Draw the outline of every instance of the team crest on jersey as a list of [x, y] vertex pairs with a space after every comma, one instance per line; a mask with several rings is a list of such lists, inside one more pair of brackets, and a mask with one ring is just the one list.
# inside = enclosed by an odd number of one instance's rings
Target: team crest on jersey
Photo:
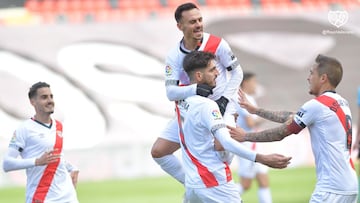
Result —
[[172, 69], [168, 64], [165, 69], [165, 73], [167, 77], [168, 76], [172, 75], [173, 70]]
[[10, 141], [10, 143], [15, 143], [16, 141], [16, 131], [14, 131], [13, 135]]
[[220, 111], [217, 109], [216, 109], [212, 111], [212, 115], [215, 121], [216, 120], [223, 118], [222, 117]]

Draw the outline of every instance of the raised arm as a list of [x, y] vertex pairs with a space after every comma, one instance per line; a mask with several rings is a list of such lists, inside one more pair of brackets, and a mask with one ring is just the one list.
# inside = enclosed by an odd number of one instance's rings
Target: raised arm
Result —
[[239, 98], [238, 101], [240, 106], [245, 109], [250, 113], [255, 114], [263, 118], [271, 121], [280, 123], [284, 123], [292, 118], [295, 113], [296, 112], [282, 111], [274, 111], [266, 110], [262, 108], [259, 108], [251, 104], [247, 99], [244, 92], [240, 89], [239, 88], [238, 94]]

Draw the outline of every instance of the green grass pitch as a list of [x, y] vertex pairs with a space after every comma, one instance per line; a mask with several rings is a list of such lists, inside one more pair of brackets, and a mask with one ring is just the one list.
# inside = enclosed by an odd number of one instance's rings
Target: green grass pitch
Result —
[[[80, 179], [77, 188], [78, 195], [80, 203], [98, 203], [102, 202], [113, 203], [158, 203], [181, 202], [184, 191], [183, 186], [170, 177], [166, 176], [165, 177], [147, 178], [120, 180], [111, 180], [96, 182], [84, 182]], [[290, 168], [282, 170], [269, 169], [271, 191], [273, 198], [273, 202], [278, 203], [301, 203], [308, 202], [310, 196], [313, 190], [315, 183], [315, 169], [312, 167], [302, 167], [298, 168]], [[13, 203], [24, 202], [24, 198], [25, 192], [24, 187], [17, 187], [15, 188], [4, 188], [0, 189], [0, 202]], [[257, 183], [253, 182], [252, 189], [241, 196], [245, 203], [257, 203]], [[237, 182], [237, 176], [235, 175], [233, 177]]]

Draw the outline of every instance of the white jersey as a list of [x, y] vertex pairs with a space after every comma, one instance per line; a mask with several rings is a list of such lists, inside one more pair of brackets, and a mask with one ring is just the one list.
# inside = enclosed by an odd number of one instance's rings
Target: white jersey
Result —
[[[315, 191], [335, 193], [336, 194], [350, 195], [358, 193], [358, 185], [356, 173], [353, 167], [350, 155], [351, 145], [351, 114], [348, 102], [339, 95], [333, 92], [327, 92], [322, 95], [305, 103], [298, 112], [294, 119], [297, 124], [303, 127], [308, 127], [311, 137], [312, 149], [315, 159], [317, 181]], [[332, 104], [337, 102], [339, 105], [332, 106], [330, 108], [319, 101], [320, 99], [322, 102], [325, 97]], [[342, 112], [345, 114], [339, 117], [333, 110], [339, 113]], [[343, 125], [340, 120], [341, 118], [343, 121]]]
[[231, 138], [216, 102], [201, 96], [195, 95], [179, 102], [177, 106], [179, 107], [182, 123], [180, 136], [183, 161], [185, 172], [185, 186], [192, 188], [208, 188], [224, 184], [232, 180], [231, 174], [228, 164], [222, 161], [214, 147], [214, 137], [218, 140], [226, 150], [253, 161], [255, 161], [256, 153], [247, 149], [238, 142]]
[[[50, 127], [31, 119], [28, 119], [16, 130], [11, 141], [9, 147], [20, 151], [20, 156], [24, 159], [34, 159], [40, 157], [45, 151], [52, 150], [58, 136], [62, 136], [60, 132], [57, 132], [57, 125], [62, 125], [54, 120], [53, 119]], [[63, 158], [63, 153], [61, 150], [61, 156], [60, 161], [45, 198], [44, 203], [78, 203], [76, 192], [71, 179], [66, 163]], [[27, 179], [26, 194], [26, 202], [31, 203], [35, 192], [39, 186], [39, 183], [47, 166], [34, 166], [32, 167], [27, 167], [26, 170]]]
[[[221, 38], [205, 33], [204, 33], [202, 42], [197, 49], [199, 51], [208, 51], [214, 53], [216, 56], [216, 64], [219, 74], [216, 80], [216, 86], [209, 98], [216, 100], [222, 96], [224, 96], [229, 99], [236, 93], [242, 80], [242, 70], [237, 59], [226, 41]], [[176, 47], [172, 49], [166, 59], [165, 79], [168, 99], [172, 101], [181, 100], [189, 96], [196, 94], [196, 85], [184, 87], [180, 92], [170, 88], [178, 85], [178, 82], [183, 85], [189, 85], [190, 81], [186, 73], [183, 68], [183, 60], [186, 54], [190, 53], [190, 51], [184, 48], [182, 41], [180, 41]], [[229, 79], [226, 71], [229, 70], [232, 75]], [[187, 89], [184, 93], [184, 88]]]

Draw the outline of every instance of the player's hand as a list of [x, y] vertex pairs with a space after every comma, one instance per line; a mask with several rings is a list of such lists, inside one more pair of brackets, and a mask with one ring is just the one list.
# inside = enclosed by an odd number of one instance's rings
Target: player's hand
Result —
[[282, 169], [287, 167], [290, 162], [290, 161], [292, 158], [293, 157], [288, 157], [278, 154], [268, 154], [270, 155], [257, 154], [256, 157], [256, 162], [258, 162], [268, 166], [272, 168]]
[[218, 104], [221, 114], [224, 115], [227, 105], [229, 101], [226, 97], [222, 96], [217, 100], [215, 102]]
[[246, 133], [242, 128], [238, 127], [234, 127], [227, 125], [228, 130], [229, 128], [229, 132], [231, 136], [231, 137], [239, 142], [247, 141], [245, 139], [245, 135]]
[[58, 152], [59, 151], [55, 149], [55, 150], [48, 151], [46, 152], [40, 157], [35, 160], [35, 166], [44, 165], [45, 165], [56, 162], [60, 157], [62, 155]]
[[212, 92], [213, 87], [208, 86], [210, 85], [202, 84], [197, 84], [196, 94], [204, 97], [208, 97], [211, 94], [213, 94], [213, 90]]
[[248, 100], [245, 93], [240, 89], [239, 89], [238, 93], [239, 99], [238, 97], [238, 102], [241, 107], [245, 109], [250, 113], [253, 114], [256, 112], [257, 108], [258, 107], [253, 106]]

